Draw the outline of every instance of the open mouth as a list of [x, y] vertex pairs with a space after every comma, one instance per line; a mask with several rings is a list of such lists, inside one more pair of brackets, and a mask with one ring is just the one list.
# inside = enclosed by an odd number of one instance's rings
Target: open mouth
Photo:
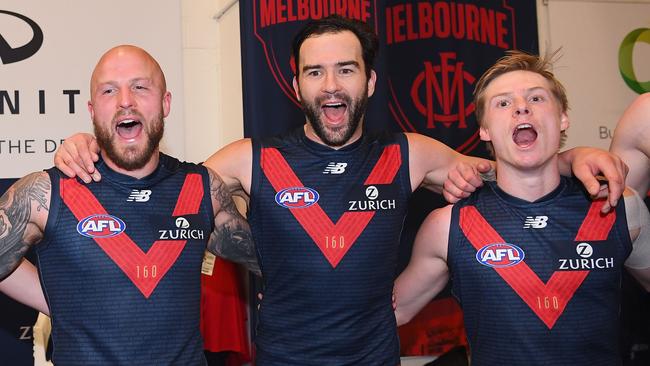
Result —
[[322, 104], [322, 110], [327, 119], [331, 122], [336, 123], [341, 121], [344, 117], [345, 113], [347, 109], [347, 104], [340, 102], [333, 102]]
[[534, 143], [537, 137], [537, 133], [531, 124], [525, 123], [516, 126], [512, 136], [514, 143], [520, 147], [527, 147]]
[[126, 119], [119, 122], [116, 127], [117, 132], [119, 136], [125, 139], [132, 139], [138, 136], [142, 130], [143, 126], [141, 122], [137, 120], [133, 119]]

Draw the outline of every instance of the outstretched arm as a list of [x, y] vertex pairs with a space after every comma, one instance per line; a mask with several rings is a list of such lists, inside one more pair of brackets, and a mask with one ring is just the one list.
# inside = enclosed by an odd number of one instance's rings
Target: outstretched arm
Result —
[[77, 176], [85, 182], [98, 181], [101, 179], [100, 173], [95, 169], [94, 164], [99, 158], [99, 147], [94, 136], [87, 133], [77, 133], [65, 139], [56, 152], [54, 158], [54, 165], [69, 177], [73, 177]]
[[[559, 154], [559, 165], [561, 174], [567, 176], [573, 175], [581, 181], [587, 190], [592, 196], [596, 197], [605, 196], [604, 192], [600, 192], [607, 189], [607, 203], [603, 206], [602, 211], [605, 212], [609, 211], [611, 207], [615, 206], [623, 193], [625, 186], [625, 179], [628, 169], [622, 159], [615, 155], [601, 149], [586, 147], [578, 147], [566, 151]], [[603, 175], [607, 181], [607, 185], [603, 186], [597, 178], [598, 175]]]
[[444, 288], [449, 276], [446, 258], [452, 205], [431, 212], [422, 224], [416, 236], [410, 262], [407, 267], [396, 280], [394, 292], [396, 305], [395, 313], [398, 326], [408, 322], [435, 296]]
[[236, 206], [228, 189], [218, 174], [208, 168], [210, 176], [210, 183], [211, 195], [215, 218], [214, 219], [214, 229], [210, 237], [208, 244], [208, 250], [214, 254], [231, 261], [244, 264], [248, 269], [258, 275], [261, 275], [249, 225], [245, 218], [241, 215]]
[[632, 104], [627, 108], [618, 122], [614, 133], [610, 147], [610, 151], [620, 156], [629, 167], [630, 171], [626, 181], [627, 185], [636, 190], [640, 196], [645, 197], [650, 187], [650, 93], [645, 93], [636, 98]]
[[468, 196], [483, 184], [480, 174], [489, 173], [493, 168], [493, 162], [484, 159], [462, 155], [440, 142], [421, 134], [407, 133], [409, 148], [409, 166], [412, 189], [415, 190], [419, 185], [443, 195], [449, 202], [455, 202], [459, 199]]
[[36, 267], [30, 261], [23, 260], [16, 270], [15, 270], [6, 278], [0, 282], [0, 291], [17, 301], [33, 308], [49, 316], [49, 309], [43, 293]]

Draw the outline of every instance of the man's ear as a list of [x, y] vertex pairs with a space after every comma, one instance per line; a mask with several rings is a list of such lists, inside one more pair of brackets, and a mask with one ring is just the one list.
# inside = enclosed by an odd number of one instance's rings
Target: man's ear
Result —
[[484, 141], [491, 141], [491, 138], [489, 132], [486, 127], [481, 126], [479, 129], [479, 135], [481, 140]]
[[562, 112], [561, 114], [560, 123], [561, 121], [560, 127], [561, 131], [565, 131], [569, 128], [570, 122], [568, 115], [566, 112]]
[[167, 117], [170, 112], [171, 98], [171, 93], [168, 91], [164, 93], [163, 100], [163, 113], [164, 117]]
[[370, 76], [368, 79], [368, 97], [372, 96], [374, 94], [376, 81], [377, 78], [376, 73], [373, 69], [372, 71], [371, 69]]
[[89, 112], [92, 121], [93, 119], [94, 121], [94, 108], [92, 102], [93, 101], [88, 101], [87, 104], [87, 108]]
[[294, 76], [293, 79], [292, 83], [295, 94], [298, 101], [301, 101], [300, 92], [298, 81], [296, 76]]

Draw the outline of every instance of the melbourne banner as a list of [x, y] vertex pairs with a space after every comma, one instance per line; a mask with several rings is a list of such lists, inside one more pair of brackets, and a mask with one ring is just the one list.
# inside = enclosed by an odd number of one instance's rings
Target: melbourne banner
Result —
[[[292, 88], [295, 64], [291, 57], [291, 41], [298, 29], [310, 20], [337, 14], [365, 22], [373, 27], [380, 40], [380, 51], [375, 67], [378, 77], [376, 91], [369, 104], [364, 128], [421, 133], [440, 140], [463, 154], [487, 156], [484, 145], [480, 143], [472, 95], [475, 83], [482, 73], [509, 49], [519, 49], [534, 53], [538, 52], [536, 1], [488, 0], [458, 1], [324, 0], [252, 0], [240, 3], [244, 96], [244, 131], [248, 138], [278, 134], [303, 124], [305, 119]], [[400, 332], [403, 354], [442, 354], [453, 347], [463, 345], [462, 318], [455, 302], [442, 300], [431, 304], [437, 311], [429, 311], [433, 316], [421, 317]], [[417, 227], [428, 212], [441, 204], [438, 198], [426, 192], [415, 192], [405, 225], [402, 267], [408, 259], [411, 243]]]

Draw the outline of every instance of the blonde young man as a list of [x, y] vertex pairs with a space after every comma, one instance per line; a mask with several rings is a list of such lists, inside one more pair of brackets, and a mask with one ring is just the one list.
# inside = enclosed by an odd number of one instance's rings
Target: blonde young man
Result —
[[569, 127], [567, 98], [563, 87], [550, 71], [550, 59], [513, 51], [490, 68], [477, 83], [475, 95], [481, 138], [493, 145], [497, 167], [497, 181], [489, 183], [466, 199], [431, 213], [425, 220], [416, 237], [411, 262], [395, 283], [397, 324], [407, 323], [451, 278], [453, 295], [459, 300], [463, 311], [473, 365], [583, 365], [620, 365], [618, 342], [621, 271], [627, 270], [647, 288], [650, 284], [650, 218], [643, 202], [631, 190], [624, 193], [624, 203], [611, 212], [602, 215], [603, 200], [592, 200], [578, 182], [560, 176], [558, 161], [561, 133]]

